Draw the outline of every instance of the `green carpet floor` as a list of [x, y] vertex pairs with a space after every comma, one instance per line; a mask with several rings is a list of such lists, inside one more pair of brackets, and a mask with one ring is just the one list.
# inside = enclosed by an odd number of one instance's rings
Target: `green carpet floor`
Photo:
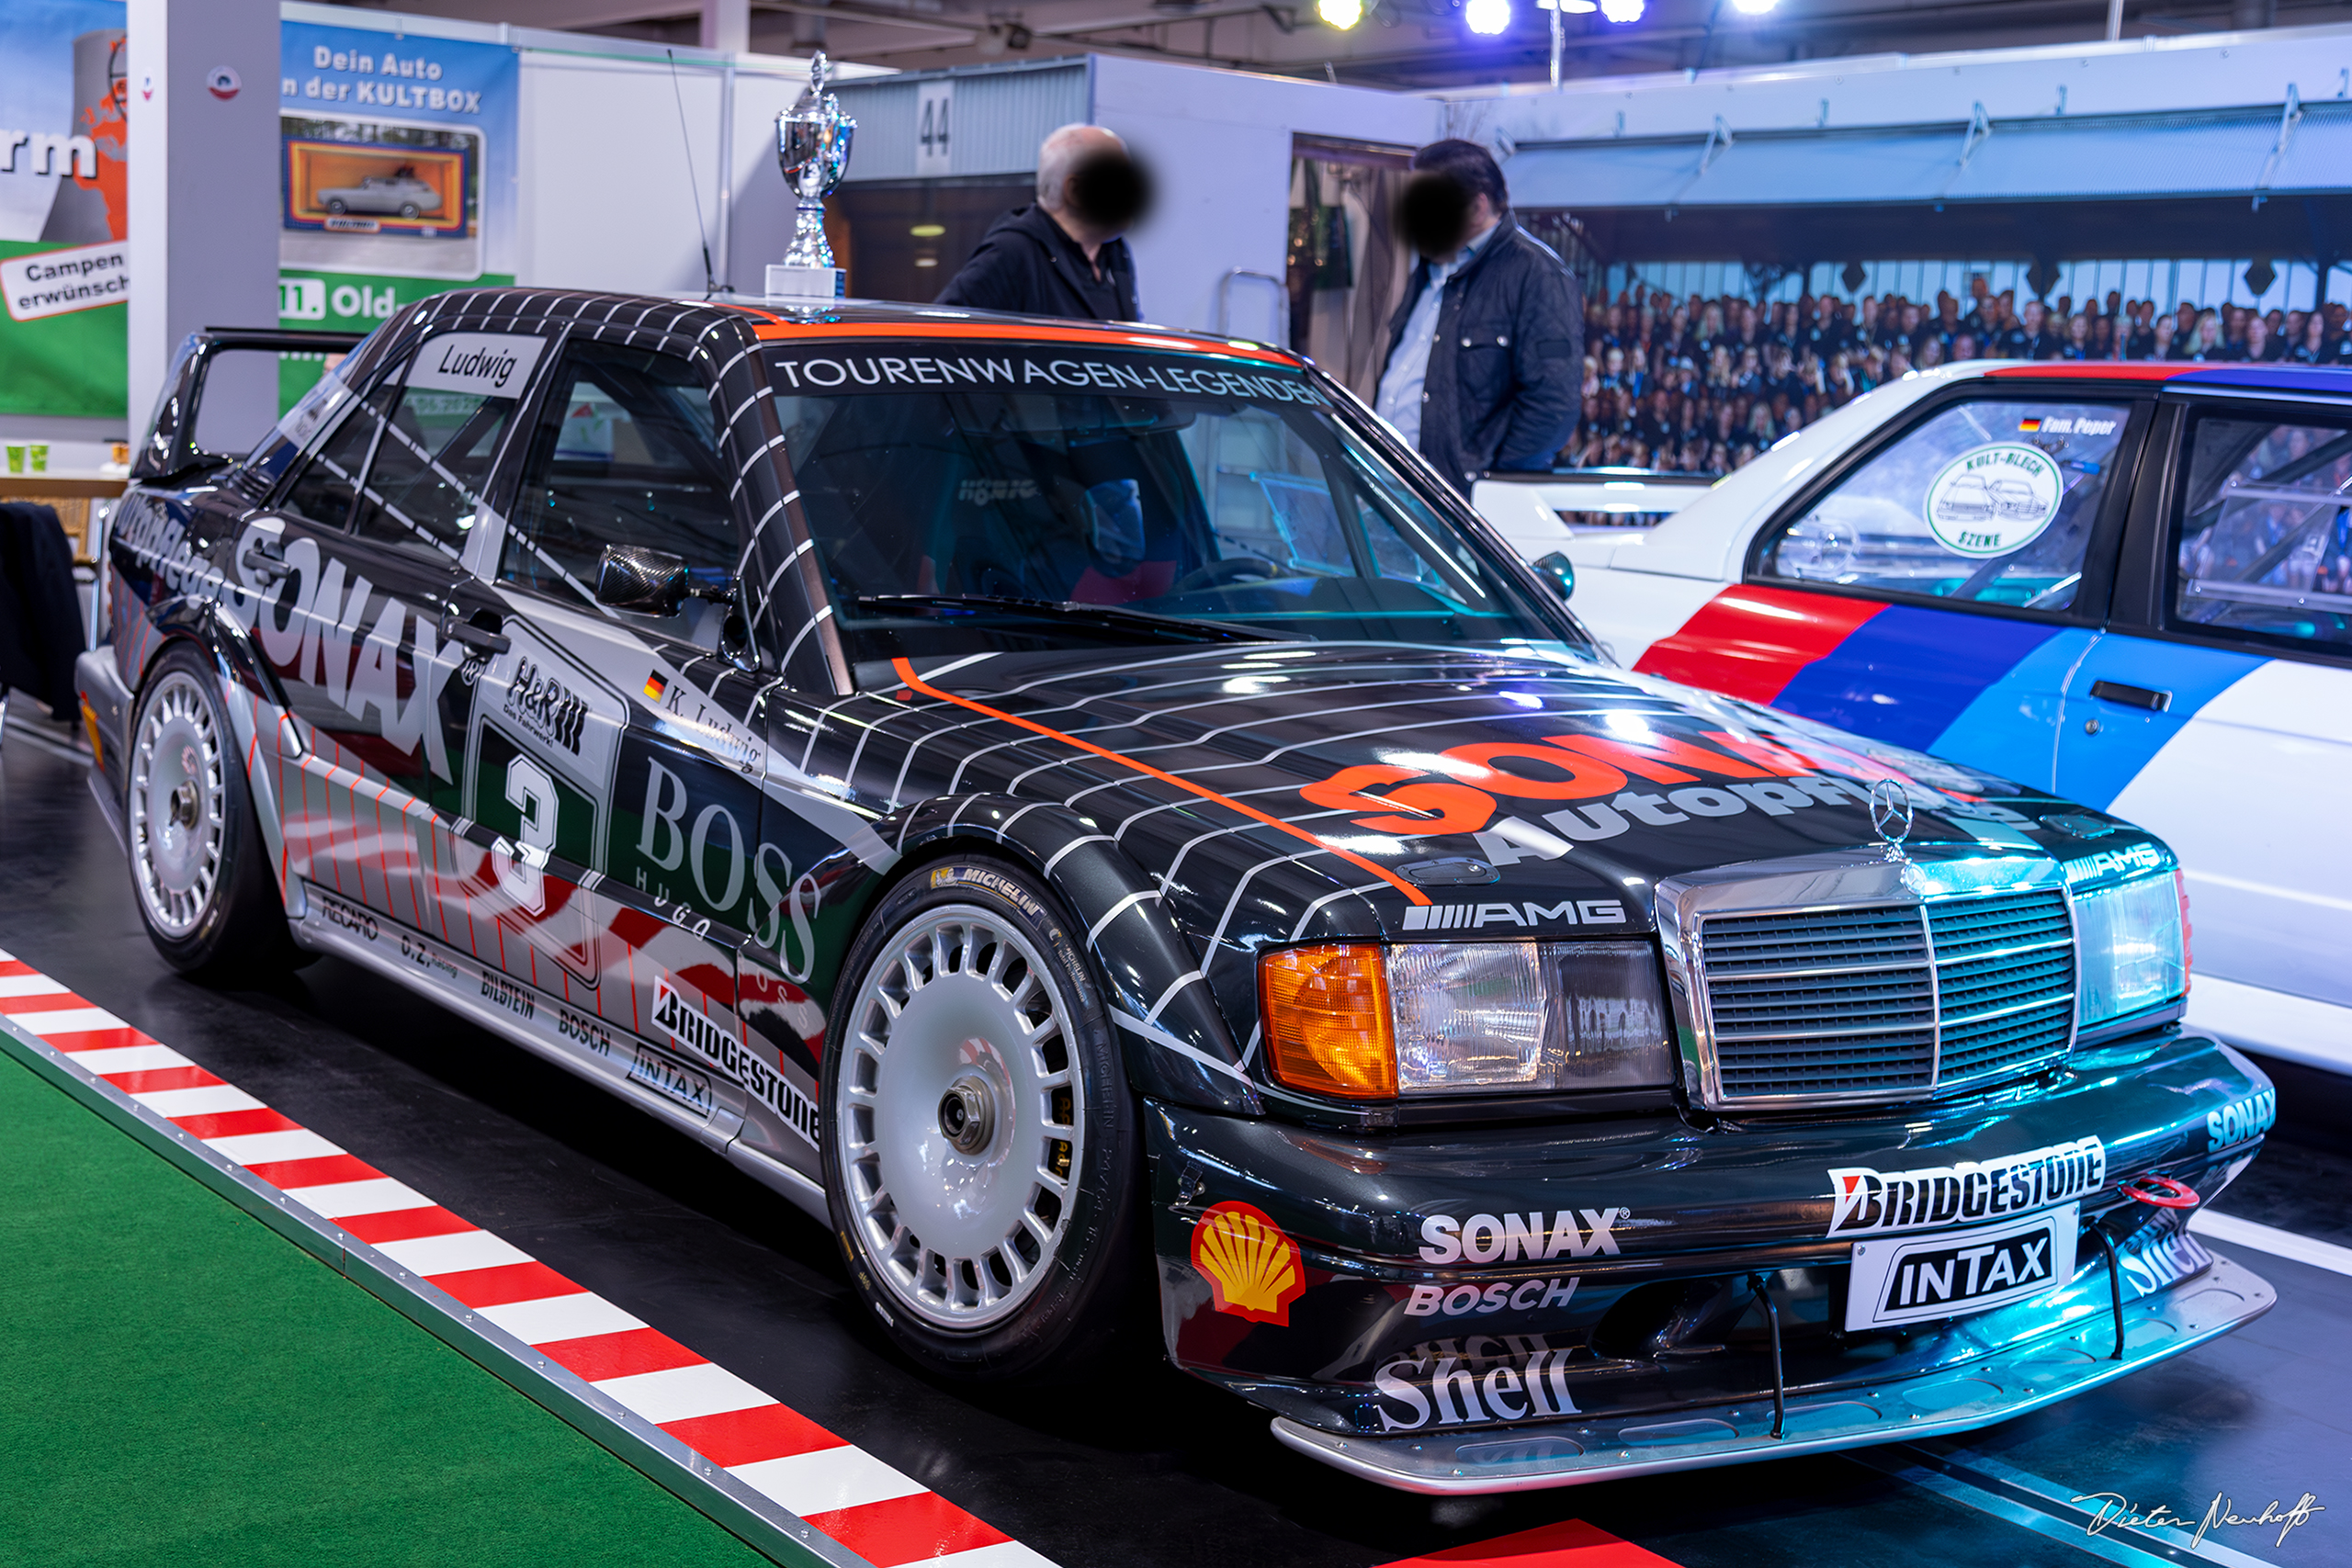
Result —
[[379, 1564], [759, 1564], [766, 1561], [723, 1529], [366, 1292], [170, 1166], [6, 1055], [0, 1055], [0, 1564], [234, 1564], [238, 1568], [352, 1568]]

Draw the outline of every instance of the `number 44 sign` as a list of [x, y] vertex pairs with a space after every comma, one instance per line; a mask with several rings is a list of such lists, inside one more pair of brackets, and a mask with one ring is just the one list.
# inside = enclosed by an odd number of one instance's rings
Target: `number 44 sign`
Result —
[[950, 175], [950, 123], [954, 85], [951, 80], [918, 83], [916, 107], [916, 147], [914, 174], [919, 177]]

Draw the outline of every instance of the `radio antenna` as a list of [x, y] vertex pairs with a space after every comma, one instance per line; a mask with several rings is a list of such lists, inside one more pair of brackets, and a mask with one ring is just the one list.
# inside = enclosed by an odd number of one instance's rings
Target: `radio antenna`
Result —
[[699, 188], [693, 164], [690, 133], [683, 105], [683, 98], [673, 49], [665, 49], [673, 79], [673, 98], [676, 103], [689, 178], [689, 185], [696, 213], [697, 233], [706, 276], [706, 299], [716, 294], [716, 285], [705, 222], [699, 200]]

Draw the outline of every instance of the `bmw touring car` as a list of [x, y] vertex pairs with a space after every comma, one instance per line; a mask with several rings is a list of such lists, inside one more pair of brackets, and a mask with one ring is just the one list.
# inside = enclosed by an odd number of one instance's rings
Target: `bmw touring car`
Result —
[[[2352, 737], [2352, 370], [2257, 364], [1977, 362], [1919, 373], [1875, 390], [1776, 446], [1646, 534], [1565, 541], [1584, 620], [1626, 664], [1987, 770], [2145, 823], [2179, 852], [2197, 913], [2198, 988], [2190, 1017], [2237, 1045], [2352, 1072], [2352, 921], [2342, 896], [2352, 868], [2340, 807]], [[1535, 555], [1555, 544], [1529, 533]]]
[[[1146, 1323], [1175, 1364], [1264, 1409], [1282, 1442], [1365, 1478], [1421, 1492], [1516, 1490], [1957, 1431], [2030, 1410], [2199, 1345], [2268, 1308], [2270, 1288], [2185, 1227], [2256, 1153], [2275, 1107], [2259, 1070], [2180, 1020], [2189, 976], [2177, 863], [2159, 839], [2040, 788], [1610, 664], [1561, 597], [1337, 383], [1285, 352], [1177, 333], [862, 305], [800, 309], [496, 288], [444, 293], [403, 309], [362, 342], [271, 333], [199, 334], [183, 352], [109, 546], [110, 641], [80, 667], [96, 773], [153, 944], [191, 976], [332, 955], [391, 977], [701, 1140], [827, 1226], [861, 1306], [913, 1362], [969, 1380], [1065, 1374]], [[206, 380], [231, 355], [349, 351], [243, 456], [196, 446]]]

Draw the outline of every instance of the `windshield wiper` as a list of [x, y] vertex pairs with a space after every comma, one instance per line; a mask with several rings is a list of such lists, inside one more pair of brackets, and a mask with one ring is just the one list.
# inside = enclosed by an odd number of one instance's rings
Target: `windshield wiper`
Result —
[[844, 602], [858, 608], [915, 610], [976, 607], [1055, 620], [1083, 620], [1105, 626], [1201, 639], [1280, 641], [1292, 640], [1252, 626], [1189, 617], [1169, 616], [1114, 606], [1011, 596], [933, 594], [893, 594], [886, 595], [844, 595]]

